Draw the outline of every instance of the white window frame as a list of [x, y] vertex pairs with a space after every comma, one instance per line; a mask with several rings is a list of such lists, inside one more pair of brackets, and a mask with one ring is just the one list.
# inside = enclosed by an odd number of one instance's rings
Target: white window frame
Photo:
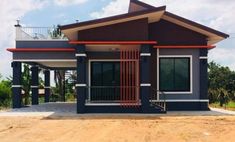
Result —
[[[160, 76], [159, 70], [160, 72], [160, 64], [159, 59], [162, 58], [189, 58], [190, 60], [190, 91], [179, 91], [181, 92], [175, 91], [163, 91], [163, 93], [168, 94], [193, 94], [193, 65], [192, 61], [193, 63], [192, 59], [193, 59], [192, 55], [159, 55], [159, 48], [157, 51], [157, 89], [160, 90], [160, 83], [159, 85], [160, 81], [160, 77], [159, 74]], [[158, 96], [158, 101], [159, 99], [159, 94]]]

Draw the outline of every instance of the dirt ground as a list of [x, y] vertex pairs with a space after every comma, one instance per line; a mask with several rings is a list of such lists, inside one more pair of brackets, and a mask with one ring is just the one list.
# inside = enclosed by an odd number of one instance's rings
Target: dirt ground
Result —
[[121, 141], [128, 142], [150, 142], [148, 141], [161, 142], [201, 142], [234, 142], [235, 132], [235, 116], [182, 116], [178, 117], [172, 116], [165, 117], [159, 116], [149, 117], [145, 116], [141, 117], [129, 116], [85, 116], [83, 117], [43, 117], [0, 117], [0, 141], [3, 142], [74, 142], [72, 141], [81, 142], [117, 142]]

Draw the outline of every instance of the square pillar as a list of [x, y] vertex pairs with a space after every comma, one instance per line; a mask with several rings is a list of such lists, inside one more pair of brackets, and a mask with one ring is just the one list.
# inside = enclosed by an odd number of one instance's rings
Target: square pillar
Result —
[[140, 90], [141, 102], [142, 112], [147, 112], [150, 106], [149, 100], [151, 93], [151, 86], [150, 73], [151, 55], [151, 46], [149, 45], [141, 45], [140, 54]]
[[39, 81], [38, 77], [39, 78], [38, 76], [39, 70], [37, 65], [35, 65], [31, 67], [32, 75], [31, 85], [32, 95], [32, 105], [38, 105], [38, 95], [39, 85]]
[[207, 56], [208, 58], [207, 54], [208, 56], [208, 49], [199, 49], [200, 51], [200, 58], [199, 56], [200, 62], [200, 99], [208, 99], [208, 61]]
[[50, 98], [50, 70], [46, 70], [45, 69], [44, 74], [45, 88], [44, 86], [45, 90], [44, 102], [46, 103], [49, 102]]
[[22, 100], [22, 96], [21, 92], [22, 84], [21, 85], [22, 81], [22, 63], [20, 62], [12, 62], [11, 65], [12, 69], [13, 67], [13, 71], [12, 92], [13, 93], [12, 100], [12, 107], [15, 108], [21, 108]]
[[86, 49], [85, 45], [77, 45], [76, 50], [76, 56], [75, 54], [77, 61], [77, 81], [76, 85], [77, 95], [77, 113], [84, 113], [85, 111], [85, 103], [87, 90], [87, 86], [86, 75], [87, 75], [86, 66], [87, 61], [86, 60]]

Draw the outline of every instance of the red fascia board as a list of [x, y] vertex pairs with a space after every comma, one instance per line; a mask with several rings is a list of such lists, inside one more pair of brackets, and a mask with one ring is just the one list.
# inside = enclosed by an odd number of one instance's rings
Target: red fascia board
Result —
[[151, 45], [157, 44], [157, 41], [71, 41], [68, 43], [73, 44], [104, 44], [108, 45], [113, 44], [129, 45], [142, 44], [153, 44]]
[[8, 48], [7, 51], [14, 52], [73, 52], [76, 50], [73, 48]]
[[154, 48], [165, 48], [165, 49], [169, 48], [167, 49], [171, 48], [175, 49], [174, 48], [189, 49], [192, 48], [190, 49], [194, 49], [197, 48], [195, 49], [200, 48], [211, 49], [216, 47], [217, 46], [210, 45], [206, 46], [200, 45], [189, 45], [183, 46], [185, 45], [181, 46], [177, 45], [176, 46], [172, 45], [169, 45], [165, 46], [154, 46]]

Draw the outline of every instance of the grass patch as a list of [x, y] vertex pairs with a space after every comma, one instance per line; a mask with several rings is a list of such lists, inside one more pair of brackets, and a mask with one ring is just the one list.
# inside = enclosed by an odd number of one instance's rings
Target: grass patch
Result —
[[211, 103], [210, 105], [211, 107], [220, 108], [224, 109], [233, 110], [235, 111], [235, 101], [229, 101], [228, 104], [224, 105], [221, 107], [219, 104], [219, 102]]

